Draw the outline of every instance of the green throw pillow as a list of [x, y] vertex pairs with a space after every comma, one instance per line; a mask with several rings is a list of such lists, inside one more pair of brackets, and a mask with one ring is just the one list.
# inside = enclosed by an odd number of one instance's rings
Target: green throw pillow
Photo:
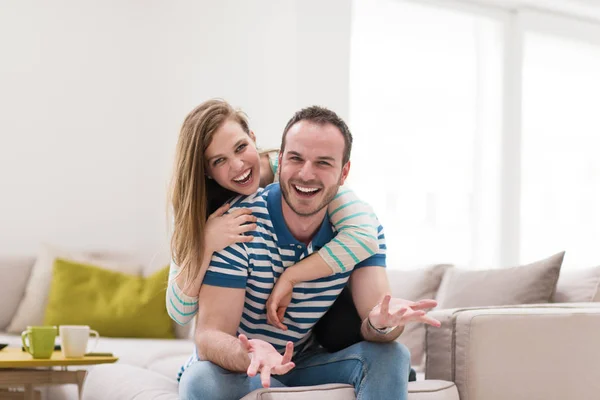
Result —
[[89, 325], [91, 329], [97, 330], [101, 336], [110, 337], [155, 338], [174, 338], [173, 326], [165, 305], [166, 290], [168, 279], [168, 267], [164, 268], [148, 277], [142, 277], [108, 270], [98, 267], [57, 258], [53, 267], [53, 274], [44, 323], [46, 325]]

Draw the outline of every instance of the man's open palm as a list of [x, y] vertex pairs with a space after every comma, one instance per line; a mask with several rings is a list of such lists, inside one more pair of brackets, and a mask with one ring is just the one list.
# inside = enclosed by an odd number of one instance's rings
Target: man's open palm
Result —
[[282, 356], [269, 342], [257, 339], [249, 339], [244, 335], [240, 333], [239, 340], [251, 356], [251, 362], [247, 372], [248, 376], [254, 377], [260, 370], [262, 386], [266, 388], [270, 387], [270, 378], [271, 374], [276, 375], [281, 375], [285, 374], [295, 367], [295, 364], [291, 361], [293, 353], [293, 342], [287, 342], [285, 352]]
[[393, 298], [389, 295], [386, 295], [381, 302], [374, 307], [370, 312], [368, 317], [372, 325], [378, 328], [384, 328], [396, 326], [403, 326], [410, 322], [419, 322], [438, 327], [442, 326], [440, 322], [426, 315], [426, 310], [437, 306], [437, 301], [428, 299], [422, 300], [416, 302], [398, 298]]

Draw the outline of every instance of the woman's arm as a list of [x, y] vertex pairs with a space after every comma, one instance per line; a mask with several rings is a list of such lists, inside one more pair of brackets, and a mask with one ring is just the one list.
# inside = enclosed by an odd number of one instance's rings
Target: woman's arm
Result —
[[203, 280], [211, 260], [214, 251], [219, 251], [233, 243], [250, 241], [254, 238], [243, 234], [256, 229], [256, 219], [250, 209], [240, 208], [234, 210], [230, 213], [225, 214], [229, 209], [229, 204], [225, 204], [209, 216], [204, 232], [205, 240], [205, 249], [196, 278], [192, 281], [187, 281], [187, 274], [179, 274], [180, 268], [173, 260], [170, 265], [169, 280], [166, 295], [166, 305], [169, 316], [180, 325], [185, 325], [195, 316], [198, 310], [198, 297]]
[[287, 268], [279, 278], [267, 302], [268, 322], [283, 329], [287, 328], [281, 323], [286, 308], [290, 301], [293, 288], [298, 283], [322, 278], [333, 274], [352, 270], [356, 265], [377, 253], [378, 249], [377, 230], [379, 225], [371, 207], [359, 199], [353, 191], [347, 188], [341, 188], [336, 196], [328, 206], [328, 215], [338, 234], [317, 253], [310, 256]]

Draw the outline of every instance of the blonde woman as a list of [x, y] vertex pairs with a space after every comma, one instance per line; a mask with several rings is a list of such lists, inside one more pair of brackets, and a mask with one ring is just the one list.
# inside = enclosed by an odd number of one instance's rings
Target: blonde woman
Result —
[[[173, 214], [173, 228], [171, 244], [172, 259], [167, 299], [167, 309], [172, 319], [182, 325], [188, 323], [198, 311], [198, 295], [213, 253], [237, 242], [251, 242], [253, 237], [248, 233], [254, 230], [256, 218], [249, 209], [237, 209], [228, 214], [229, 200], [239, 195], [249, 195], [277, 180], [278, 150], [259, 152], [255, 144], [255, 137], [244, 114], [222, 100], [215, 99], [204, 102], [189, 113], [182, 126], [178, 141], [170, 198]], [[328, 215], [337, 232], [336, 237], [316, 253], [285, 269], [277, 279], [266, 306], [267, 319], [270, 324], [285, 330], [283, 318], [295, 284], [349, 271], [356, 265], [377, 252], [378, 225], [369, 206], [358, 199], [352, 191], [342, 187], [328, 207]]]

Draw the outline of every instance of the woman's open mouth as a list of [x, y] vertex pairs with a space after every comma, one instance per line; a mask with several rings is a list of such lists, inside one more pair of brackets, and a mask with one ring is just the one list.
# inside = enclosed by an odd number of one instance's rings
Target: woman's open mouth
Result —
[[247, 186], [251, 184], [253, 181], [253, 175], [252, 168], [250, 168], [244, 172], [231, 180], [237, 185], [243, 186]]
[[320, 192], [321, 188], [308, 187], [294, 184], [292, 184], [292, 186], [297, 194], [302, 197], [308, 198], [313, 197], [319, 192]]

